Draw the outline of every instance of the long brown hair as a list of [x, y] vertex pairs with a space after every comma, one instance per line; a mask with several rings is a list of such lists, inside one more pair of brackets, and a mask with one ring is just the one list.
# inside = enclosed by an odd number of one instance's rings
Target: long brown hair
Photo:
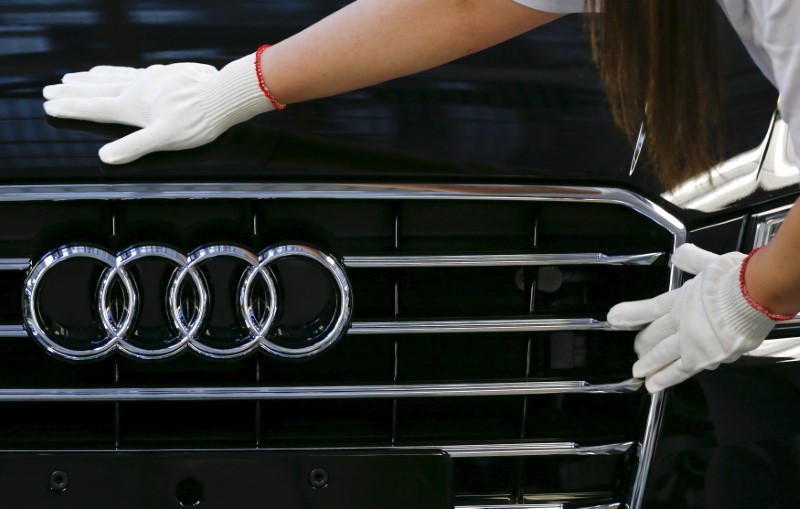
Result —
[[616, 122], [634, 144], [643, 122], [646, 134], [645, 151], [656, 174], [665, 187], [670, 188], [707, 170], [722, 157], [722, 138], [719, 126], [720, 102], [718, 37], [714, 0], [585, 0], [594, 54], [607, 88], [608, 99]]

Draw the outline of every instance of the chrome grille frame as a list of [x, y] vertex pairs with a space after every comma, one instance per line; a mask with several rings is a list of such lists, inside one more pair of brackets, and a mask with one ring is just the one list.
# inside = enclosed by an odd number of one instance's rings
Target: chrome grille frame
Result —
[[[686, 228], [678, 219], [653, 202], [638, 194], [618, 188], [546, 185], [416, 184], [394, 184], [202, 183], [197, 184], [154, 183], [150, 184], [101, 184], [0, 186], [0, 202], [173, 199], [290, 199], [337, 198], [343, 199], [523, 201], [544, 202], [589, 202], [624, 206], [645, 216], [669, 232], [673, 239], [673, 251], [686, 241]], [[342, 393], [324, 394], [314, 387], [289, 388], [247, 388], [232, 390], [213, 396], [210, 389], [162, 389], [160, 395], [142, 389], [106, 390], [34, 389], [30, 390], [8, 389], [0, 390], [0, 400], [44, 400], [165, 399], [220, 398], [267, 399], [275, 397], [357, 397], [358, 390], [344, 387]], [[350, 333], [375, 333], [430, 332], [432, 327], [439, 331], [545, 330], [582, 328], [591, 329], [608, 329], [608, 324], [589, 319], [573, 321], [515, 320], [511, 322], [481, 321], [441, 323], [423, 322], [385, 322], [353, 324]], [[349, 259], [350, 266], [366, 266], [386, 262], [397, 266], [464, 265], [496, 265], [574, 263], [631, 264], [650, 263], [665, 253], [648, 253], [622, 257], [607, 257], [601, 253], [585, 253], [567, 260], [530, 257], [465, 257], [429, 259], [414, 257], [396, 257], [392, 260], [357, 257]], [[627, 504], [630, 509], [640, 509], [646, 483], [663, 417], [665, 394], [661, 392], [651, 396], [644, 437], [637, 446], [638, 464]], [[606, 392], [607, 386], [592, 386], [581, 380], [548, 388], [534, 381], [517, 384], [476, 384], [465, 384], [447, 389], [449, 395], [464, 395], [510, 391], [517, 394], [534, 394], [543, 392]], [[360, 397], [390, 397], [438, 395], [427, 386], [373, 386]], [[28, 270], [30, 260], [15, 258], [0, 260], [0, 270]], [[536, 509], [562, 507], [558, 503], [490, 506], [462, 506], [462, 509], [478, 507]], [[16, 325], [1, 325], [0, 337], [26, 337], [25, 329]], [[615, 390], [631, 391], [639, 387], [642, 381], [632, 380], [610, 385]], [[677, 288], [680, 272], [670, 264], [669, 289]], [[550, 450], [578, 451], [582, 448], [551, 446]], [[494, 446], [496, 450], [483, 452], [502, 452], [503, 447]], [[619, 507], [618, 503], [598, 507]]]

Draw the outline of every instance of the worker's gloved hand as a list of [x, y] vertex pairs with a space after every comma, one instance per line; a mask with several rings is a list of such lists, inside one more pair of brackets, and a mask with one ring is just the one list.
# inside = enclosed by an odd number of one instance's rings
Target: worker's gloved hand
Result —
[[721, 363], [733, 362], [743, 354], [759, 346], [773, 327], [775, 322], [747, 302], [740, 288], [739, 275], [745, 255], [737, 252], [717, 255], [701, 249], [691, 244], [685, 244], [677, 249], [672, 258], [673, 264], [680, 269], [697, 276], [679, 288], [651, 299], [618, 304], [608, 312], [608, 322], [615, 328], [626, 329], [647, 326], [636, 335], [634, 347], [639, 359], [633, 366], [633, 377], [644, 379], [648, 391], [655, 392], [679, 383], [704, 369], [715, 369]]
[[179, 63], [168, 65], [155, 65], [142, 69], [107, 66], [96, 67], [87, 72], [72, 73], [64, 76], [61, 84], [44, 87], [43, 94], [47, 101], [44, 105], [46, 113], [54, 117], [131, 125], [142, 129], [102, 147], [98, 153], [102, 161], [109, 164], [123, 164], [155, 151], [188, 149], [211, 142], [233, 125], [247, 120], [258, 114], [275, 109], [261, 89], [255, 67], [255, 55], [249, 55], [227, 65], [219, 71], [212, 66], [195, 63]]

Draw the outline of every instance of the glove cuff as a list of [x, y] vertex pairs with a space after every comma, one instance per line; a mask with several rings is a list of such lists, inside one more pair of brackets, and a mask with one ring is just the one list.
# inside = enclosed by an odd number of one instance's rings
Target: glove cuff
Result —
[[218, 72], [211, 75], [204, 79], [199, 93], [201, 102], [205, 105], [207, 118], [210, 125], [217, 126], [223, 131], [236, 124], [246, 121], [255, 116], [275, 109], [271, 101], [266, 97], [260, 86], [260, 79], [256, 72], [255, 65], [255, 52], [229, 63]]
[[739, 276], [744, 256], [740, 253], [730, 253], [723, 256], [725, 263], [719, 263], [709, 268], [709, 272], [706, 276], [704, 283], [704, 293], [707, 298], [718, 303], [715, 307], [716, 313], [709, 313], [709, 321], [719, 337], [742, 338], [747, 342], [755, 341], [759, 344], [774, 326], [775, 322], [759, 311], [751, 306], [744, 297], [739, 284]]

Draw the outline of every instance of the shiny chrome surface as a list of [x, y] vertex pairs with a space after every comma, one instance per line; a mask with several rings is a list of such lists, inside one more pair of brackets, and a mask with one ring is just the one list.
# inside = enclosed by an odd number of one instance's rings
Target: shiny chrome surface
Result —
[[31, 260], [26, 258], [2, 258], [0, 261], [0, 271], [20, 271], [27, 270], [31, 268]]
[[[260, 343], [263, 349], [272, 354], [281, 357], [295, 359], [307, 358], [322, 352], [334, 344], [345, 335], [349, 327], [353, 303], [352, 290], [347, 276], [340, 264], [333, 256], [311, 247], [294, 244], [270, 248], [260, 254], [257, 270], [262, 278], [268, 278], [268, 268], [278, 260], [291, 257], [302, 257], [312, 260], [325, 269], [335, 282], [338, 290], [337, 313], [325, 334], [323, 338], [304, 348], [288, 348], [282, 346], [263, 333], [269, 329], [268, 324], [257, 324], [250, 306], [245, 314], [248, 325], [254, 330], [258, 329]], [[250, 293], [250, 285], [254, 282], [256, 275], [255, 270], [247, 276], [241, 293], [243, 303]], [[271, 318], [275, 316], [273, 311]]]
[[[116, 255], [97, 247], [74, 245], [61, 247], [47, 254], [37, 263], [25, 281], [23, 314], [27, 331], [52, 354], [68, 360], [78, 361], [96, 359], [106, 356], [116, 349], [130, 357], [142, 360], [167, 359], [189, 348], [208, 358], [227, 359], [243, 357], [259, 347], [276, 356], [288, 358], [306, 358], [320, 353], [338, 341], [348, 329], [352, 308], [352, 299], [349, 281], [338, 261], [328, 254], [307, 246], [291, 244], [272, 247], [257, 255], [237, 246], [215, 245], [200, 248], [187, 255], [169, 247], [160, 245], [136, 245]], [[336, 314], [328, 328], [321, 327], [322, 337], [299, 348], [282, 347], [269, 334], [278, 310], [277, 283], [268, 268], [276, 262], [287, 257], [303, 257], [313, 260], [328, 272], [337, 285]], [[94, 260], [106, 266], [98, 286], [96, 307], [100, 320], [98, 331], [101, 335], [95, 340], [82, 341], [89, 346], [83, 349], [73, 348], [61, 341], [48, 335], [40, 315], [39, 288], [44, 278], [53, 267], [65, 261], [80, 258]], [[238, 283], [237, 293], [238, 309], [250, 335], [230, 342], [228, 349], [209, 345], [201, 330], [211, 305], [208, 285], [198, 268], [209, 260], [221, 257], [233, 258], [246, 264], [247, 268]], [[140, 297], [127, 267], [146, 258], [161, 258], [175, 266], [165, 297], [169, 328], [176, 336], [159, 341], [158, 347], [148, 343], [145, 347], [136, 344], [130, 337], [138, 315]], [[254, 311], [252, 288], [258, 279], [266, 281], [268, 290], [267, 312], [259, 318]], [[182, 308], [181, 291], [187, 280], [191, 283], [194, 296], [194, 311], [187, 314]], [[111, 306], [110, 290], [117, 280], [124, 293], [122, 306]], [[121, 308], [121, 316], [114, 316], [113, 307]]]
[[764, 201], [781, 196], [796, 196], [800, 175], [791, 141], [788, 125], [775, 112], [763, 141], [759, 146], [729, 158], [711, 169], [710, 172], [691, 179], [671, 190], [662, 194], [663, 198], [682, 208], [708, 213], [713, 213], [725, 211], [743, 210], [752, 205], [761, 205]]
[[768, 243], [776, 233], [792, 206], [788, 205], [764, 212], [752, 215], [752, 220], [755, 224], [756, 228], [753, 243], [754, 248], [762, 246]]
[[632, 379], [623, 382], [606, 384], [593, 384], [583, 381], [442, 384], [429, 384], [341, 386], [232, 387], [156, 388], [76, 388], [0, 389], [0, 401], [146, 401], [169, 400], [243, 400], [307, 399], [385, 398], [434, 397], [448, 396], [455, 397], [580, 393], [625, 393], [637, 391], [643, 384], [638, 380]]
[[[795, 362], [800, 360], [800, 337], [791, 337], [787, 338], [769, 339], [765, 341], [755, 349], [743, 355], [749, 357], [765, 357], [787, 362]], [[794, 324], [800, 323], [799, 318], [784, 323]]]
[[[105, 266], [112, 268], [116, 266], [116, 258], [110, 253], [102, 249], [90, 246], [66, 246], [46, 254], [33, 268], [26, 278], [23, 293], [23, 316], [25, 327], [31, 336], [53, 355], [66, 359], [75, 360], [96, 359], [104, 356], [116, 348], [119, 340], [112, 332], [103, 341], [96, 345], [89, 345], [86, 349], [78, 350], [71, 348], [52, 338], [48, 335], [39, 312], [39, 292], [42, 281], [52, 269], [64, 261], [77, 258], [92, 259]], [[127, 276], [123, 281], [128, 297], [128, 307], [135, 306], [133, 289], [130, 280]], [[119, 324], [115, 324], [114, 329], [119, 325], [120, 330], [127, 331], [130, 324], [127, 318]], [[103, 315], [103, 304], [99, 299], [97, 303], [99, 314]], [[132, 319], [130, 311], [127, 316]]]
[[[436, 333], [453, 333], [512, 332], [524, 332], [570, 330], [590, 330], [609, 331], [613, 330], [607, 322], [589, 318], [565, 319], [519, 319], [460, 320], [397, 321], [375, 322], [352, 322], [347, 334], [364, 335], [409, 334]], [[23, 337], [27, 335], [24, 328], [20, 325], [9, 324], [0, 326], [0, 337]]]
[[644, 147], [646, 139], [645, 123], [642, 122], [638, 133], [636, 142], [635, 144], [631, 162], [629, 169], [629, 177], [633, 175], [638, 164], [639, 158]]
[[653, 457], [655, 452], [655, 447], [661, 430], [666, 402], [666, 397], [667, 391], [661, 391], [651, 395], [651, 401], [646, 423], [645, 428], [645, 434], [638, 452], [639, 458], [639, 464], [629, 496], [629, 507], [633, 509], [641, 507], [648, 478], [648, 473], [653, 461]]
[[0, 338], [16, 338], [29, 337], [23, 325], [0, 325]]
[[628, 442], [590, 446], [581, 446], [577, 444], [565, 442], [566, 443], [545, 443], [511, 444], [464, 445], [444, 446], [430, 448], [445, 450], [451, 457], [483, 457], [516, 456], [561, 455], [610, 455], [623, 454], [630, 450], [634, 443]]
[[426, 333], [499, 332], [504, 331], [509, 332], [569, 330], [612, 330], [607, 322], [589, 318], [561, 319], [520, 319], [455, 320], [435, 320], [368, 322], [353, 322], [349, 334], [403, 334]]
[[608, 255], [601, 253], [566, 253], [564, 254], [470, 255], [402, 255], [376, 256], [346, 256], [342, 259], [347, 267], [364, 268], [441, 267], [476, 266], [527, 266], [550, 265], [651, 265], [664, 256], [664, 253], [652, 253], [629, 255]]
[[[566, 509], [568, 502], [555, 502], [553, 503], [519, 504], [477, 505], [457, 505], [454, 509]], [[587, 506], [575, 506], [573, 502], [568, 504], [571, 509], [620, 509], [621, 505], [616, 503]]]

